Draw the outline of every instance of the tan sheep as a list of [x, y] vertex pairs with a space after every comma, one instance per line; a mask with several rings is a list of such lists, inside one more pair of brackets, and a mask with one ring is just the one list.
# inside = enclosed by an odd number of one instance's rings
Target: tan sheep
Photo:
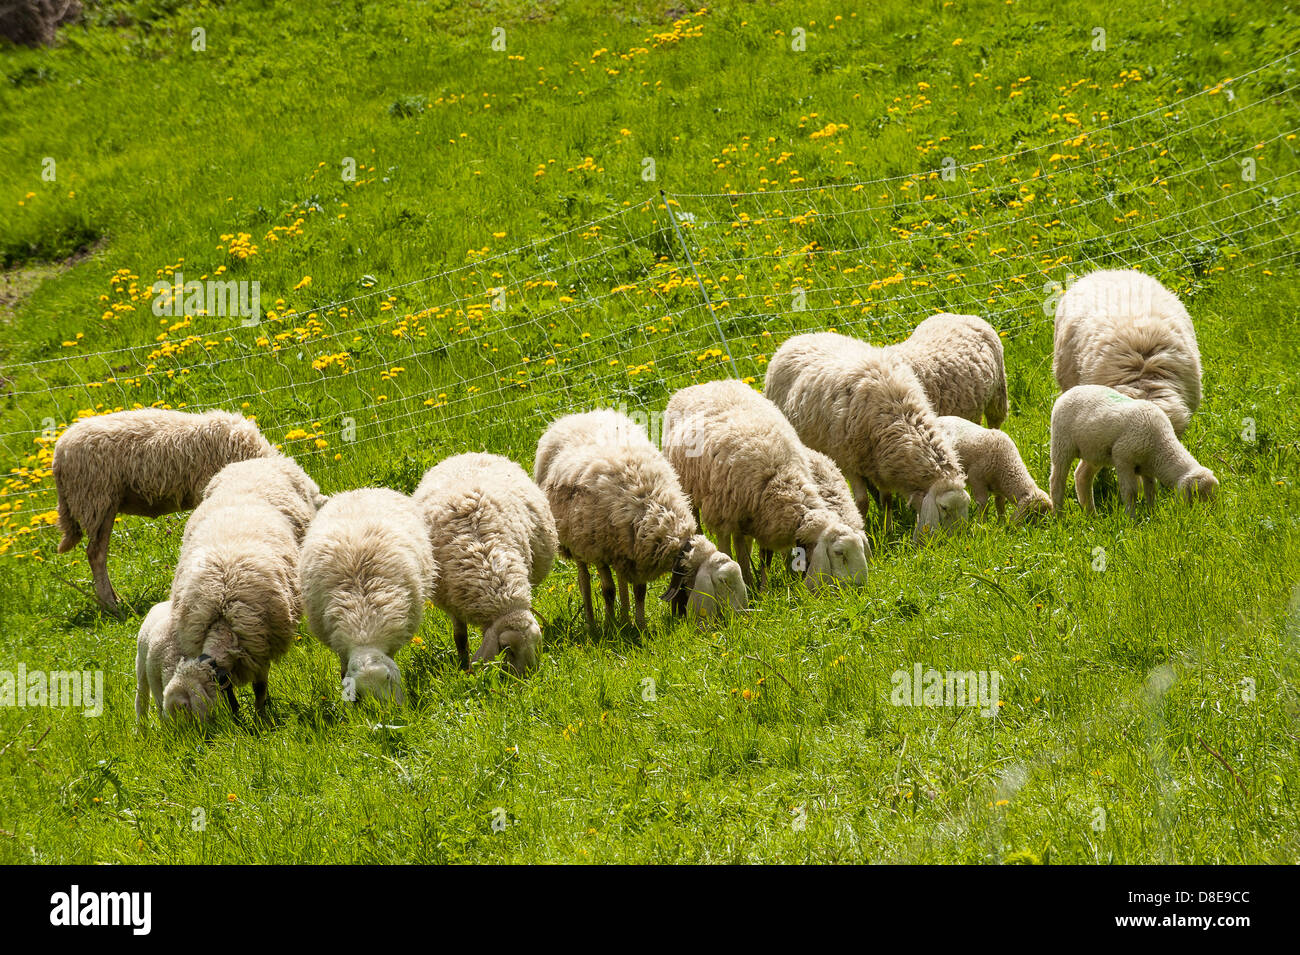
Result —
[[999, 428], [1008, 414], [1007, 385], [1002, 341], [996, 330], [978, 316], [944, 313], [929, 317], [918, 324], [908, 339], [885, 350], [901, 359], [913, 370], [925, 391], [935, 416], [958, 416], [979, 424], [983, 418], [989, 428]]
[[164, 715], [164, 692], [182, 658], [171, 622], [172, 605], [170, 601], [164, 601], [153, 606], [142, 622], [137, 639], [136, 671], [137, 689], [135, 708], [138, 722], [145, 720], [151, 695], [161, 719]]
[[614, 618], [615, 574], [618, 578], [622, 622], [627, 623], [629, 583], [635, 600], [635, 624], [639, 630], [646, 626], [644, 605], [648, 582], [671, 572], [667, 594], [674, 615], [711, 616], [725, 609], [745, 609], [747, 594], [740, 567], [698, 532], [692, 509], [673, 469], [633, 420], [611, 409], [564, 416], [549, 427], [537, 446], [534, 474], [555, 518], [562, 555], [575, 561], [588, 629], [595, 631], [589, 564], [597, 565], [608, 625]]
[[[871, 556], [870, 542], [866, 539], [864, 522], [847, 481], [835, 462], [825, 455], [805, 446], [803, 450], [811, 473], [823, 502], [850, 527], [864, 534], [866, 559], [870, 562]], [[763, 568], [769, 567], [773, 554], [771, 550], [765, 548], [759, 553]]]
[[1182, 436], [1201, 400], [1201, 365], [1195, 330], [1190, 316], [1176, 295], [1154, 278], [1134, 270], [1100, 270], [1089, 273], [1069, 287], [1057, 305], [1055, 320], [1054, 374], [1062, 393], [1080, 384], [1105, 385], [1134, 398], [1152, 401], [1170, 418], [1176, 436]]
[[1053, 509], [1050, 497], [1035, 483], [1010, 436], [999, 430], [984, 428], [960, 416], [941, 416], [936, 420], [949, 439], [965, 472], [974, 503], [981, 512], [987, 508], [990, 497], [994, 500], [999, 517], [1004, 517], [1006, 502], [1014, 504], [1013, 521], [1020, 523], [1051, 513]]
[[54, 451], [52, 468], [57, 490], [58, 525], [63, 535], [57, 551], [66, 552], [87, 534], [87, 555], [99, 604], [106, 610], [117, 612], [119, 600], [107, 572], [107, 553], [115, 516], [120, 513], [152, 518], [195, 507], [207, 482], [227, 464], [276, 453], [251, 420], [219, 410], [198, 414], [159, 409], [137, 409], [84, 419], [73, 424], [60, 436]]
[[429, 528], [424, 511], [408, 496], [386, 488], [369, 488], [345, 492], [332, 497], [312, 523], [304, 541], [299, 561], [299, 578], [310, 632], [337, 654], [346, 698], [365, 696], [404, 702], [402, 683], [394, 655], [414, 637], [423, 619], [425, 603], [434, 596], [437, 574]]
[[1167, 414], [1153, 402], [1132, 398], [1104, 385], [1081, 385], [1070, 389], [1054, 403], [1051, 420], [1051, 494], [1054, 507], [1059, 512], [1063, 505], [1070, 468], [1076, 458], [1081, 459], [1074, 476], [1077, 499], [1085, 512], [1094, 512], [1092, 487], [1096, 473], [1107, 467], [1115, 467], [1121, 500], [1130, 516], [1135, 514], [1139, 483], [1148, 506], [1154, 505], [1158, 483], [1179, 490], [1187, 500], [1212, 500], [1219, 482], [1211, 471], [1198, 463], [1177, 438]]
[[848, 480], [859, 508], [865, 515], [869, 495], [883, 507], [885, 495], [900, 493], [917, 513], [916, 536], [964, 522], [969, 506], [964, 473], [948, 440], [935, 422], [935, 416], [917, 375], [887, 351], [835, 332], [798, 335], [786, 341], [773, 356], [765, 380], [765, 394], [783, 411], [804, 444], [831, 457]]
[[541, 631], [531, 610], [531, 592], [552, 569], [558, 543], [555, 522], [545, 497], [520, 466], [501, 456], [470, 452], [448, 458], [426, 472], [413, 496], [428, 518], [439, 575], [432, 602], [451, 617], [460, 666], [469, 670], [468, 624], [483, 628], [484, 637], [473, 662], [492, 659], [504, 650], [508, 665], [519, 675], [531, 669], [537, 662]]
[[[201, 719], [207, 717], [219, 690], [235, 712], [239, 712], [233, 688], [252, 682], [258, 713], [266, 709], [269, 666], [289, 649], [296, 635], [302, 604], [298, 575], [299, 541], [295, 516], [314, 510], [315, 483], [306, 482], [281, 458], [228, 466], [242, 471], [239, 481], [211, 481], [203, 499], [188, 521], [171, 590], [172, 625], [182, 658], [164, 692], [164, 708], [169, 715], [184, 709]], [[261, 470], [261, 482], [244, 483], [249, 470]]]
[[749, 547], [754, 540], [765, 550], [782, 551], [798, 546], [807, 554], [805, 581], [814, 590], [827, 577], [859, 585], [866, 580], [868, 544], [864, 532], [847, 524], [822, 500], [799, 438], [775, 405], [742, 381], [726, 380], [687, 387], [675, 393], [668, 403], [664, 425], [664, 452], [698, 511], [704, 525], [716, 536], [719, 548], [739, 561], [746, 587], [756, 586]]

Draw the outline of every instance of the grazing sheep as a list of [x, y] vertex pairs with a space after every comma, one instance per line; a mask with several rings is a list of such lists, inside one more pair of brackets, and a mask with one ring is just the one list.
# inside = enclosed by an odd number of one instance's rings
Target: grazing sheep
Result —
[[1025, 465], [1013, 440], [1003, 431], [981, 427], [960, 416], [941, 416], [936, 420], [949, 439], [966, 474], [973, 500], [981, 512], [987, 507], [990, 496], [994, 499], [999, 517], [1005, 516], [1005, 505], [1009, 501], [1015, 505], [1013, 520], [1019, 523], [1051, 513], [1053, 509], [1050, 497], [1037, 486]]
[[597, 565], [608, 623], [614, 618], [614, 573], [618, 578], [622, 621], [627, 622], [629, 583], [635, 599], [635, 626], [645, 628], [646, 584], [668, 572], [672, 574], [667, 595], [675, 615], [711, 615], [725, 608], [744, 610], [748, 599], [739, 564], [719, 552], [698, 530], [690, 505], [671, 466], [631, 418], [610, 409], [562, 417], [550, 426], [537, 445], [534, 478], [546, 496], [555, 519], [562, 555], [576, 562], [588, 629], [595, 630], [589, 564]]
[[[317, 512], [327, 500], [315, 482], [292, 457], [277, 453], [271, 456], [227, 465], [211, 479], [203, 490], [202, 499], [207, 500], [219, 496], [240, 496], [253, 497], [280, 510], [293, 526], [296, 537], [300, 544]], [[187, 533], [192, 522], [187, 522]]]
[[370, 488], [341, 493], [330, 499], [313, 522], [303, 542], [299, 563], [299, 578], [308, 624], [313, 634], [338, 655], [344, 687], [360, 695], [405, 701], [400, 674], [393, 657], [418, 632], [426, 603], [435, 593], [436, 569], [428, 525], [423, 510], [404, 494], [384, 488]]
[[[812, 476], [824, 503], [850, 527], [860, 532], [865, 532], [863, 519], [846, 479], [835, 463], [825, 455], [805, 446], [803, 450]], [[774, 552], [765, 548], [759, 552], [764, 569], [770, 564]], [[869, 540], [866, 545], [865, 554], [868, 560], [872, 557]]]
[[504, 650], [509, 665], [519, 675], [536, 665], [541, 631], [531, 610], [531, 592], [551, 571], [558, 545], [556, 525], [545, 497], [520, 466], [501, 456], [470, 452], [448, 458], [426, 472], [412, 497], [424, 508], [430, 526], [438, 577], [432, 602], [451, 617], [461, 668], [469, 670], [468, 623], [483, 628], [484, 637], [473, 662], [491, 659]]
[[1148, 505], [1154, 504], [1158, 482], [1181, 491], [1188, 500], [1212, 500], [1219, 483], [1212, 472], [1199, 464], [1179, 441], [1166, 413], [1153, 402], [1133, 398], [1101, 385], [1081, 385], [1070, 389], [1055, 402], [1051, 418], [1051, 497], [1057, 512], [1063, 506], [1069, 469], [1076, 458], [1082, 459], [1075, 473], [1076, 496], [1085, 513], [1094, 511], [1092, 488], [1095, 476], [1104, 467], [1115, 467], [1120, 496], [1129, 515], [1134, 516], [1139, 481]]
[[87, 534], [87, 555], [99, 604], [107, 611], [118, 611], [118, 598], [107, 573], [107, 555], [114, 519], [118, 513], [154, 517], [195, 507], [207, 482], [230, 462], [272, 455], [274, 451], [252, 421], [220, 410], [200, 414], [158, 409], [137, 409], [84, 419], [70, 425], [55, 445], [52, 468], [57, 490], [58, 525], [63, 535], [57, 552], [66, 552]]
[[1100, 270], [1089, 273], [1069, 287], [1057, 305], [1055, 320], [1054, 374], [1062, 393], [1080, 384], [1106, 385], [1132, 398], [1150, 400], [1169, 416], [1175, 435], [1181, 437], [1201, 400], [1201, 364], [1193, 321], [1176, 295], [1154, 278], [1134, 270]]
[[726, 380], [687, 387], [674, 394], [667, 406], [664, 429], [664, 452], [707, 527], [716, 535], [720, 549], [738, 559], [747, 588], [755, 585], [749, 544], [756, 539], [761, 548], [775, 551], [800, 546], [807, 555], [806, 584], [815, 590], [824, 576], [859, 584], [867, 577], [867, 541], [864, 532], [846, 523], [823, 501], [796, 432], [773, 404], [742, 381]]
[[164, 692], [178, 665], [181, 655], [171, 623], [171, 601], [164, 601], [153, 606], [143, 620], [137, 639], [136, 674], [137, 683], [136, 708], [137, 719], [141, 721], [145, 719], [151, 694], [161, 719], [164, 714]]
[[1007, 385], [1002, 341], [996, 330], [978, 316], [945, 313], [931, 316], [918, 324], [908, 339], [884, 350], [904, 361], [913, 370], [925, 391], [935, 416], [959, 416], [978, 424], [984, 419], [989, 428], [999, 428], [1008, 414]]
[[969, 506], [964, 473], [951, 445], [936, 423], [934, 413], [915, 373], [884, 350], [835, 332], [798, 335], [786, 341], [773, 356], [766, 375], [765, 393], [785, 414], [804, 444], [831, 457], [847, 478], [860, 510], [865, 514], [869, 494], [883, 507], [886, 494], [901, 493], [918, 515], [916, 536], [965, 521]]
[[[235, 687], [252, 681], [258, 713], [266, 709], [269, 665], [287, 651], [295, 637], [302, 606], [298, 577], [299, 541], [295, 516], [314, 512], [315, 486], [278, 460], [261, 461], [262, 482], [245, 485], [244, 480], [215, 482], [188, 521], [171, 590], [172, 624], [183, 657], [166, 689], [163, 708], [170, 714], [184, 709], [203, 719], [220, 689], [236, 714]], [[245, 465], [230, 465], [244, 471]]]

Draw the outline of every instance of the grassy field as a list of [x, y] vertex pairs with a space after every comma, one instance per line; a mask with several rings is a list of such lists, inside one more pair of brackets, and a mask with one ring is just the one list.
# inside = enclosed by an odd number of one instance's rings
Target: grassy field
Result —
[[[52, 50], [0, 50], [0, 671], [103, 671], [103, 715], [68, 708], [0, 706], [0, 862], [1295, 862], [1300, 860], [1300, 472], [1300, 306], [1293, 235], [1300, 15], [1288, 5], [1063, 2], [1050, 14], [1025, 3], [720, 3], [703, 11], [656, 3], [328, 3], [303, 14], [286, 3], [94, 3]], [[490, 449], [530, 466], [537, 437], [558, 414], [609, 406], [653, 414], [677, 387], [733, 373], [761, 385], [766, 358], [794, 331], [831, 328], [888, 343], [937, 310], [982, 314], [1004, 333], [1014, 438], [1041, 486], [1047, 484], [1053, 301], [1069, 278], [1097, 267], [1140, 267], [1179, 291], [1198, 325], [1207, 396], [1184, 441], [1222, 482], [1214, 505], [1189, 507], [1164, 494], [1154, 511], [1125, 519], [1111, 484], [1091, 519], [1075, 506], [1034, 529], [984, 521], [917, 548], [908, 521], [873, 539], [876, 558], [865, 588], [811, 595], [786, 575], [756, 601], [757, 612], [709, 629], [674, 623], [656, 606], [649, 633], [586, 636], [572, 567], [561, 562], [536, 596], [547, 621], [542, 667], [530, 680], [457, 671], [448, 621], [434, 609], [400, 661], [410, 702], [390, 711], [341, 701], [335, 657], [307, 634], [271, 674], [271, 725], [135, 728], [134, 635], [147, 608], [167, 595], [185, 516], [119, 519], [108, 564], [129, 619], [97, 613], [82, 552], [56, 556], [50, 454], [60, 431], [77, 418], [137, 405], [244, 410], [330, 492], [377, 483], [410, 492], [425, 468], [452, 452]], [[893, 673], [917, 667], [999, 674], [997, 718], [964, 707], [892, 705]], [[179, 278], [260, 283], [260, 321], [216, 314], [158, 316], [152, 285]]]

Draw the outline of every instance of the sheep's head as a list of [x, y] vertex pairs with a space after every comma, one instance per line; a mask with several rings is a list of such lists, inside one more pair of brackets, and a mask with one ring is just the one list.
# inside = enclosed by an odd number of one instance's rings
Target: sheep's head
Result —
[[190, 716], [201, 721], [206, 720], [220, 692], [215, 669], [206, 662], [191, 658], [180, 660], [164, 691], [163, 710], [166, 717], [171, 718], [181, 714]]
[[350, 679], [356, 698], [367, 696], [380, 700], [392, 699], [399, 704], [404, 703], [404, 693], [399, 669], [392, 658], [375, 648], [364, 648], [353, 652], [350, 656], [343, 677], [346, 687]]
[[969, 510], [970, 500], [962, 482], [939, 480], [923, 494], [913, 494], [912, 504], [918, 515], [915, 534], [917, 542], [930, 533], [949, 530], [966, 520]]
[[505, 652], [507, 663], [517, 675], [524, 675], [536, 666], [541, 636], [541, 629], [531, 611], [527, 609], [517, 609], [509, 612], [500, 617], [485, 629], [483, 641], [474, 657], [474, 663], [496, 657], [498, 653]]
[[678, 554], [670, 575], [669, 586], [661, 598], [670, 603], [673, 615], [678, 617], [707, 618], [719, 615], [726, 610], [741, 611], [747, 608], [748, 595], [738, 563], [720, 551], [703, 535], [695, 535], [684, 544]]
[[1184, 475], [1178, 482], [1178, 488], [1184, 495], [1187, 501], [1192, 502], [1197, 500], [1206, 501], [1213, 500], [1219, 484], [1218, 480], [1209, 468], [1199, 467]]
[[1014, 523], [1033, 523], [1041, 520], [1052, 514], [1054, 510], [1050, 496], [1040, 488], [1035, 487], [1031, 493], [1019, 501], [1013, 515]]
[[843, 581], [858, 586], [866, 582], [870, 545], [864, 532], [858, 531], [839, 521], [828, 524], [807, 550], [808, 556], [805, 581], [810, 590], [817, 590], [827, 578]]

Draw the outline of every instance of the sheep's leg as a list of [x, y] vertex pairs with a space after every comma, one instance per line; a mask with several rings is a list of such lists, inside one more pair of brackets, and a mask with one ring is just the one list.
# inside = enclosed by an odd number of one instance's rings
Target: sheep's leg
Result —
[[763, 575], [763, 579], [766, 579], [767, 572], [771, 565], [774, 553], [772, 550], [765, 548], [760, 548], [759, 555], [760, 565], [761, 571]]
[[1052, 437], [1050, 455], [1051, 469], [1049, 483], [1049, 489], [1055, 513], [1060, 514], [1063, 510], [1071, 466], [1078, 455], [1078, 449], [1072, 446], [1059, 429], [1054, 429]]
[[629, 586], [627, 581], [623, 576], [619, 575], [618, 579], [619, 595], [619, 622], [621, 626], [626, 626], [629, 621]]
[[738, 543], [733, 549], [734, 553], [729, 555], [739, 563], [745, 585], [751, 591], [755, 589], [755, 583], [750, 550], [745, 537], [739, 535], [734, 539]]
[[[990, 495], [990, 490], [986, 485], [980, 484], [972, 484], [970, 488], [972, 500], [976, 508], [977, 515], [982, 519], [986, 516]], [[998, 512], [1001, 513], [1000, 507]]]
[[647, 584], [635, 584], [632, 588], [635, 602], [635, 623], [638, 630], [644, 630], [646, 626], [645, 609], [645, 603], [647, 588]]
[[1074, 479], [1076, 496], [1084, 513], [1090, 514], [1095, 511], [1095, 506], [1093, 494], [1093, 484], [1099, 468], [1081, 459], [1074, 473]]
[[1131, 465], [1121, 464], [1117, 461], [1115, 467], [1120, 496], [1126, 511], [1130, 517], [1136, 516], [1136, 499], [1138, 491], [1138, 486], [1140, 479]]
[[120, 613], [119, 599], [108, 575], [107, 562], [109, 542], [116, 513], [109, 513], [92, 532], [87, 543], [87, 556], [92, 574], [97, 599], [102, 608], [107, 612]]
[[269, 701], [268, 674], [264, 672], [255, 679], [252, 685], [254, 696], [256, 715], [260, 718], [266, 718]]
[[[767, 563], [760, 560], [757, 570], [757, 575], [760, 589], [766, 589], [768, 585]], [[748, 556], [751, 554], [752, 538], [746, 536], [742, 542], [743, 552]]]
[[1005, 520], [1006, 498], [999, 494], [994, 494], [994, 501], [999, 521]]
[[1158, 483], [1154, 477], [1144, 475], [1141, 479], [1142, 480], [1145, 504], [1149, 508], [1155, 507]]
[[597, 568], [601, 583], [601, 591], [605, 606], [605, 623], [608, 627], [614, 622], [616, 613], [615, 602], [616, 589], [611, 570], [607, 564], [598, 564]]
[[457, 618], [453, 618], [453, 634], [457, 652], [459, 665], [462, 671], [469, 672], [470, 668], [470, 662], [468, 650], [468, 626], [466, 622]]
[[597, 629], [592, 601], [590, 571], [587, 564], [579, 562], [577, 565], [579, 587], [582, 597], [585, 620], [589, 632], [594, 634]]

